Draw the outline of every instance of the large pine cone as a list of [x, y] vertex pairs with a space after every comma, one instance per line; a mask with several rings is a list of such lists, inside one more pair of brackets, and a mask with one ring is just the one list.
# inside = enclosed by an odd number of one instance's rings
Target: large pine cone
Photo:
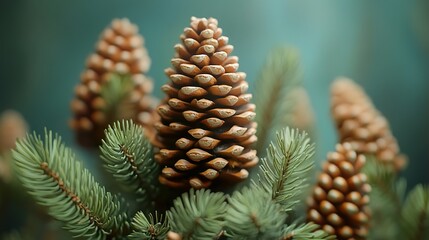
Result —
[[245, 80], [246, 75], [242, 72], [236, 72], [239, 66], [237, 57], [230, 55], [234, 47], [228, 44], [228, 37], [222, 35], [222, 29], [218, 27], [218, 21], [212, 18], [206, 19], [192, 17], [190, 27], [186, 28], [181, 36], [182, 44], [175, 45], [176, 55], [171, 61], [173, 68], [166, 69], [166, 73], [171, 81], [163, 86], [162, 90], [168, 95], [164, 103], [157, 108], [162, 120], [154, 126], [158, 131], [160, 150], [155, 156], [156, 161], [164, 167], [159, 182], [172, 187], [183, 188], [192, 187], [197, 189], [207, 187], [220, 179], [227, 182], [231, 180], [239, 181], [248, 177], [247, 169], [256, 165], [258, 161], [255, 150], [250, 147], [256, 140], [256, 124], [253, 120], [255, 116], [255, 105], [250, 103], [251, 94], [247, 94], [248, 84]]
[[329, 154], [323, 168], [323, 172], [319, 175], [317, 184], [313, 191], [313, 194], [309, 201], [308, 220], [320, 225], [322, 229], [331, 234], [337, 235], [338, 239], [365, 239], [368, 233], [368, 225], [370, 216], [368, 202], [369, 204], [369, 198], [368, 194], [371, 188], [367, 182], [367, 178], [365, 174], [360, 172], [365, 162], [365, 155], [357, 155], [349, 143], [337, 144], [336, 151]]
[[[110, 122], [124, 118], [127, 119], [131, 118], [144, 127], [147, 135], [150, 139], [154, 138], [154, 129], [152, 125], [155, 120], [159, 119], [155, 109], [157, 103], [149, 94], [152, 92], [153, 86], [152, 80], [143, 74], [150, 68], [150, 59], [143, 44], [143, 37], [138, 34], [138, 28], [127, 19], [114, 19], [110, 27], [104, 30], [96, 47], [96, 52], [89, 57], [87, 63], [87, 69], [81, 74], [81, 81], [77, 86], [75, 90], [76, 97], [71, 103], [71, 107], [75, 117], [71, 121], [71, 126], [75, 131], [78, 142], [84, 146], [93, 147], [99, 145], [104, 135], [104, 130]], [[111, 73], [116, 73], [130, 75], [133, 82], [133, 86], [122, 104], [116, 108], [114, 112], [106, 113], [106, 101], [101, 95], [102, 89], [111, 78]]]
[[350, 142], [357, 153], [368, 154], [373, 154], [382, 162], [390, 165], [399, 170], [403, 168], [406, 162], [405, 157], [399, 154], [399, 147], [395, 138], [391, 133], [388, 122], [374, 106], [371, 101], [362, 88], [349, 79], [343, 78], [339, 78], [334, 81], [331, 90], [332, 96], [331, 103], [333, 120], [335, 120], [337, 128], [339, 132], [340, 142]]

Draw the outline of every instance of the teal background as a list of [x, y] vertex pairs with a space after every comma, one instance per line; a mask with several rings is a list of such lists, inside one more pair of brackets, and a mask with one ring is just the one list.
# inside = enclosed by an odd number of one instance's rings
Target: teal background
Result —
[[410, 157], [410, 166], [404, 173], [411, 186], [419, 182], [429, 183], [429, 93], [429, 16], [429, 1], [258, 1], [254, 0], [228, 1], [116, 1], [96, 0], [60, 1], [48, 0], [29, 1], [2, 1], [0, 9], [0, 111], [12, 108], [21, 112], [33, 130], [42, 131], [45, 126], [61, 134], [67, 143], [82, 152], [73, 140], [73, 135], [66, 122], [71, 117], [69, 103], [73, 96], [73, 88], [77, 83], [87, 57], [92, 51], [101, 31], [116, 17], [127, 17], [139, 27], [146, 40], [146, 46], [153, 62], [149, 75], [155, 79], [155, 95], [163, 96], [158, 88], [167, 81], [162, 71], [169, 66], [174, 44], [178, 42], [184, 27], [188, 26], [190, 17], [215, 17], [235, 48], [234, 54], [240, 57], [240, 69], [248, 74], [248, 81], [252, 84], [255, 80], [267, 54], [275, 46], [288, 44], [299, 49], [304, 73], [304, 85], [308, 89], [315, 112], [317, 125], [317, 160], [323, 160], [326, 152], [334, 148], [336, 137], [329, 111], [329, 90], [331, 81], [336, 77], [342, 75], [350, 77], [363, 86], [381, 112], [389, 119], [394, 135], [398, 138], [402, 151]]

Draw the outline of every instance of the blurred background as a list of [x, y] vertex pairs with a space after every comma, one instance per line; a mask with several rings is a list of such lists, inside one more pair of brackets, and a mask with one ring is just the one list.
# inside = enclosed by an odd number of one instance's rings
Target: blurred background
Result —
[[79, 81], [87, 56], [94, 51], [94, 46], [102, 30], [109, 25], [112, 19], [126, 17], [138, 25], [152, 60], [152, 66], [148, 74], [155, 80], [155, 96], [164, 97], [159, 89], [167, 80], [162, 70], [170, 65], [174, 44], [179, 43], [179, 36], [188, 25], [191, 16], [204, 17], [215, 17], [235, 48], [234, 52], [240, 59], [240, 69], [247, 73], [247, 79], [251, 86], [257, 77], [267, 54], [274, 47], [285, 44], [296, 47], [301, 55], [301, 63], [304, 74], [304, 85], [309, 92], [316, 118], [317, 140], [317, 161], [323, 160], [327, 151], [333, 150], [336, 140], [336, 135], [330, 115], [330, 84], [336, 76], [348, 76], [364, 87], [376, 106], [387, 118], [403, 152], [409, 156], [409, 166], [403, 173], [410, 187], [420, 182], [429, 184], [429, 2], [392, 0], [388, 5], [379, 1], [265, 1], [250, 0], [223, 1], [204, 1], [200, 0], [184, 1], [108, 1], [104, 0], [82, 1], [28, 1], [2, 1], [0, 11], [0, 112], [10, 108], [19, 111], [27, 121], [30, 129], [41, 132], [45, 126], [61, 134], [67, 144], [79, 150], [68, 124], [71, 114], [69, 106], [75, 86]]

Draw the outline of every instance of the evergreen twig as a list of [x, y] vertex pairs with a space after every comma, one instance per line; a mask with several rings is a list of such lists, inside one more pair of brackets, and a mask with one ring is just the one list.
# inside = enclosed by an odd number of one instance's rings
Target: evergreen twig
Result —
[[166, 239], [167, 234], [169, 230], [169, 220], [156, 212], [155, 215], [149, 214], [149, 219], [141, 212], [137, 212], [133, 219], [132, 224], [133, 232], [128, 237], [129, 239], [142, 240], [162, 240]]
[[[388, 165], [383, 164], [372, 156], [368, 155], [366, 163], [362, 171], [368, 176], [368, 181], [372, 188], [370, 195], [370, 206], [372, 213], [372, 226], [377, 225], [377, 228], [371, 227], [369, 235], [370, 239], [390, 239], [394, 238], [400, 234], [400, 229], [398, 226], [398, 221], [401, 217], [401, 212], [406, 186], [406, 182], [403, 178], [398, 178], [393, 168]], [[379, 231], [380, 228], [384, 229], [383, 231]]]
[[404, 234], [403, 239], [416, 240], [429, 238], [429, 187], [427, 186], [418, 185], [413, 188], [406, 198], [404, 205], [402, 209], [402, 227], [401, 232]]
[[154, 184], [158, 173], [159, 167], [152, 158], [152, 148], [149, 142], [145, 137], [143, 128], [135, 124], [130, 120], [127, 121], [123, 120], [114, 123], [105, 130], [105, 137], [100, 148], [101, 152], [101, 158], [104, 160], [106, 169], [127, 191], [135, 193], [139, 202], [147, 203], [156, 197], [157, 190]]
[[82, 165], [75, 157], [71, 150], [63, 145], [60, 137], [49, 132], [45, 131], [45, 137], [43, 141], [37, 134], [29, 135], [22, 140], [18, 141], [17, 146], [13, 153], [14, 161], [18, 177], [23, 185], [39, 204], [47, 207], [50, 215], [64, 223], [64, 227], [68, 230], [76, 237], [84, 237], [94, 239], [106, 239], [115, 236], [119, 236], [128, 229], [129, 225], [127, 215], [123, 210], [117, 196], [108, 192], [94, 180], [93, 176]]
[[292, 224], [288, 226], [284, 229], [284, 232], [282, 240], [303, 240], [312, 239], [316, 240], [329, 239], [336, 239], [335, 236], [327, 234], [324, 230], [319, 230], [320, 227], [316, 224], [315, 224], [311, 222], [309, 223], [302, 224], [300, 225]]
[[284, 116], [288, 114], [292, 109], [292, 102], [288, 100], [288, 95], [291, 90], [298, 86], [301, 80], [301, 73], [299, 65], [299, 55], [297, 50], [293, 48], [284, 47], [280, 47], [275, 49], [269, 54], [256, 84], [257, 94], [255, 94], [256, 116], [256, 121], [258, 124], [257, 138], [258, 137], [257, 149], [260, 154], [267, 147], [270, 138], [274, 135], [274, 130], [284, 126], [286, 122]]
[[250, 188], [245, 188], [240, 191], [235, 192], [228, 200], [230, 206], [226, 216], [226, 230], [227, 236], [233, 239], [279, 239], [282, 234], [282, 229], [286, 216], [280, 211], [281, 209], [279, 205], [272, 201], [270, 195], [263, 189], [255, 185]]
[[173, 208], [168, 211], [167, 213], [171, 226], [171, 230], [175, 232], [180, 233], [183, 239], [213, 239], [213, 236], [217, 236], [222, 230], [225, 223], [224, 216], [227, 210], [226, 196], [222, 193], [214, 193], [204, 189], [195, 191], [193, 188], [190, 191], [185, 193], [179, 198], [175, 199]]
[[313, 166], [312, 156], [314, 155], [314, 144], [311, 144], [305, 132], [301, 133], [297, 130], [286, 128], [277, 133], [277, 140], [275, 143], [271, 143], [267, 150], [268, 154], [267, 158], [262, 159], [261, 168], [260, 182], [264, 189], [270, 193], [273, 200], [281, 205], [283, 211], [288, 212], [300, 201], [301, 194], [307, 186], [306, 181], [309, 176], [306, 174]]

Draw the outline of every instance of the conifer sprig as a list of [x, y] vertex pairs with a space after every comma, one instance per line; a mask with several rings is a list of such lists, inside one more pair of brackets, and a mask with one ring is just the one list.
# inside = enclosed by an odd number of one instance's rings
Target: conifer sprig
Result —
[[[370, 228], [369, 237], [371, 239], [379, 240], [386, 239], [395, 239], [400, 233], [400, 229], [398, 225], [398, 221], [401, 217], [401, 211], [406, 188], [406, 183], [405, 179], [399, 178], [393, 168], [388, 165], [383, 164], [372, 156], [367, 154], [367, 160], [363, 169], [363, 171], [368, 177], [368, 181], [372, 189], [370, 193], [370, 206], [372, 213], [371, 221], [373, 226], [379, 226], [376, 228]], [[379, 231], [380, 228], [385, 230]]]
[[129, 239], [142, 240], [162, 240], [166, 239], [167, 234], [169, 230], [169, 222], [167, 218], [162, 215], [158, 215], [156, 212], [155, 215], [150, 214], [148, 219], [140, 210], [134, 217], [132, 223], [133, 232], [128, 237]]
[[64, 223], [64, 228], [68, 230], [76, 237], [83, 237], [93, 239], [106, 239], [107, 237], [120, 236], [122, 232], [127, 230], [129, 226], [127, 215], [123, 210], [117, 196], [110, 193], [97, 183], [87, 169], [82, 166], [81, 162], [77, 161], [74, 155], [69, 148], [65, 147], [61, 142], [61, 138], [51, 132], [45, 131], [45, 136], [44, 140], [39, 136], [34, 133], [19, 141], [16, 148], [13, 153], [14, 161], [18, 177], [30, 195], [32, 195], [38, 204], [46, 206], [50, 215]]
[[226, 230], [227, 236], [233, 239], [279, 239], [282, 234], [282, 228], [286, 218], [279, 205], [272, 201], [268, 192], [255, 185], [250, 188], [245, 188], [240, 191], [236, 191], [228, 200], [230, 205], [226, 217]]
[[288, 97], [291, 90], [298, 86], [301, 80], [301, 71], [299, 65], [299, 55], [296, 49], [288, 47], [278, 47], [269, 54], [260, 74], [259, 79], [256, 83], [257, 94], [255, 94], [256, 116], [255, 120], [258, 124], [257, 138], [258, 137], [257, 149], [259, 153], [263, 152], [269, 143], [269, 139], [274, 136], [275, 130], [285, 126], [287, 122], [285, 116], [292, 110], [293, 102]]
[[277, 133], [277, 142], [271, 143], [267, 150], [268, 154], [267, 158], [262, 159], [260, 168], [262, 173], [260, 175], [260, 182], [264, 189], [271, 194], [271, 198], [282, 206], [282, 210], [286, 212], [290, 211], [300, 200], [301, 194], [307, 186], [306, 182], [308, 177], [308, 172], [313, 166], [312, 156], [314, 155], [314, 144], [311, 144], [305, 132], [301, 133], [297, 130], [286, 128]]
[[403, 239], [415, 240], [422, 239], [429, 239], [429, 187], [427, 186], [418, 185], [413, 188], [406, 198], [402, 211], [402, 227], [401, 232], [404, 234]]
[[320, 227], [316, 224], [315, 224], [311, 222], [310, 223], [300, 224], [302, 225], [292, 224], [290, 225], [285, 228], [284, 231], [283, 235], [282, 240], [305, 240], [309, 239], [318, 240], [326, 239], [328, 240], [332, 239], [336, 239], [335, 236], [327, 234], [326, 232], [322, 230], [318, 230]]
[[154, 185], [159, 171], [159, 166], [152, 160], [152, 148], [147, 138], [145, 137], [143, 128], [135, 124], [130, 120], [122, 120], [114, 123], [105, 130], [105, 138], [102, 142], [101, 151], [101, 158], [104, 160], [106, 169], [127, 191], [135, 193], [139, 202], [144, 202], [148, 203], [149, 200], [156, 196], [156, 188]]
[[181, 236], [184, 240], [189, 239], [212, 239], [221, 233], [225, 223], [224, 217], [227, 210], [226, 196], [222, 193], [214, 193], [209, 190], [201, 189], [203, 190], [197, 190], [191, 189], [190, 191], [185, 193], [174, 201], [174, 207], [166, 213], [168, 217], [171, 225], [171, 230], [181, 234]]

